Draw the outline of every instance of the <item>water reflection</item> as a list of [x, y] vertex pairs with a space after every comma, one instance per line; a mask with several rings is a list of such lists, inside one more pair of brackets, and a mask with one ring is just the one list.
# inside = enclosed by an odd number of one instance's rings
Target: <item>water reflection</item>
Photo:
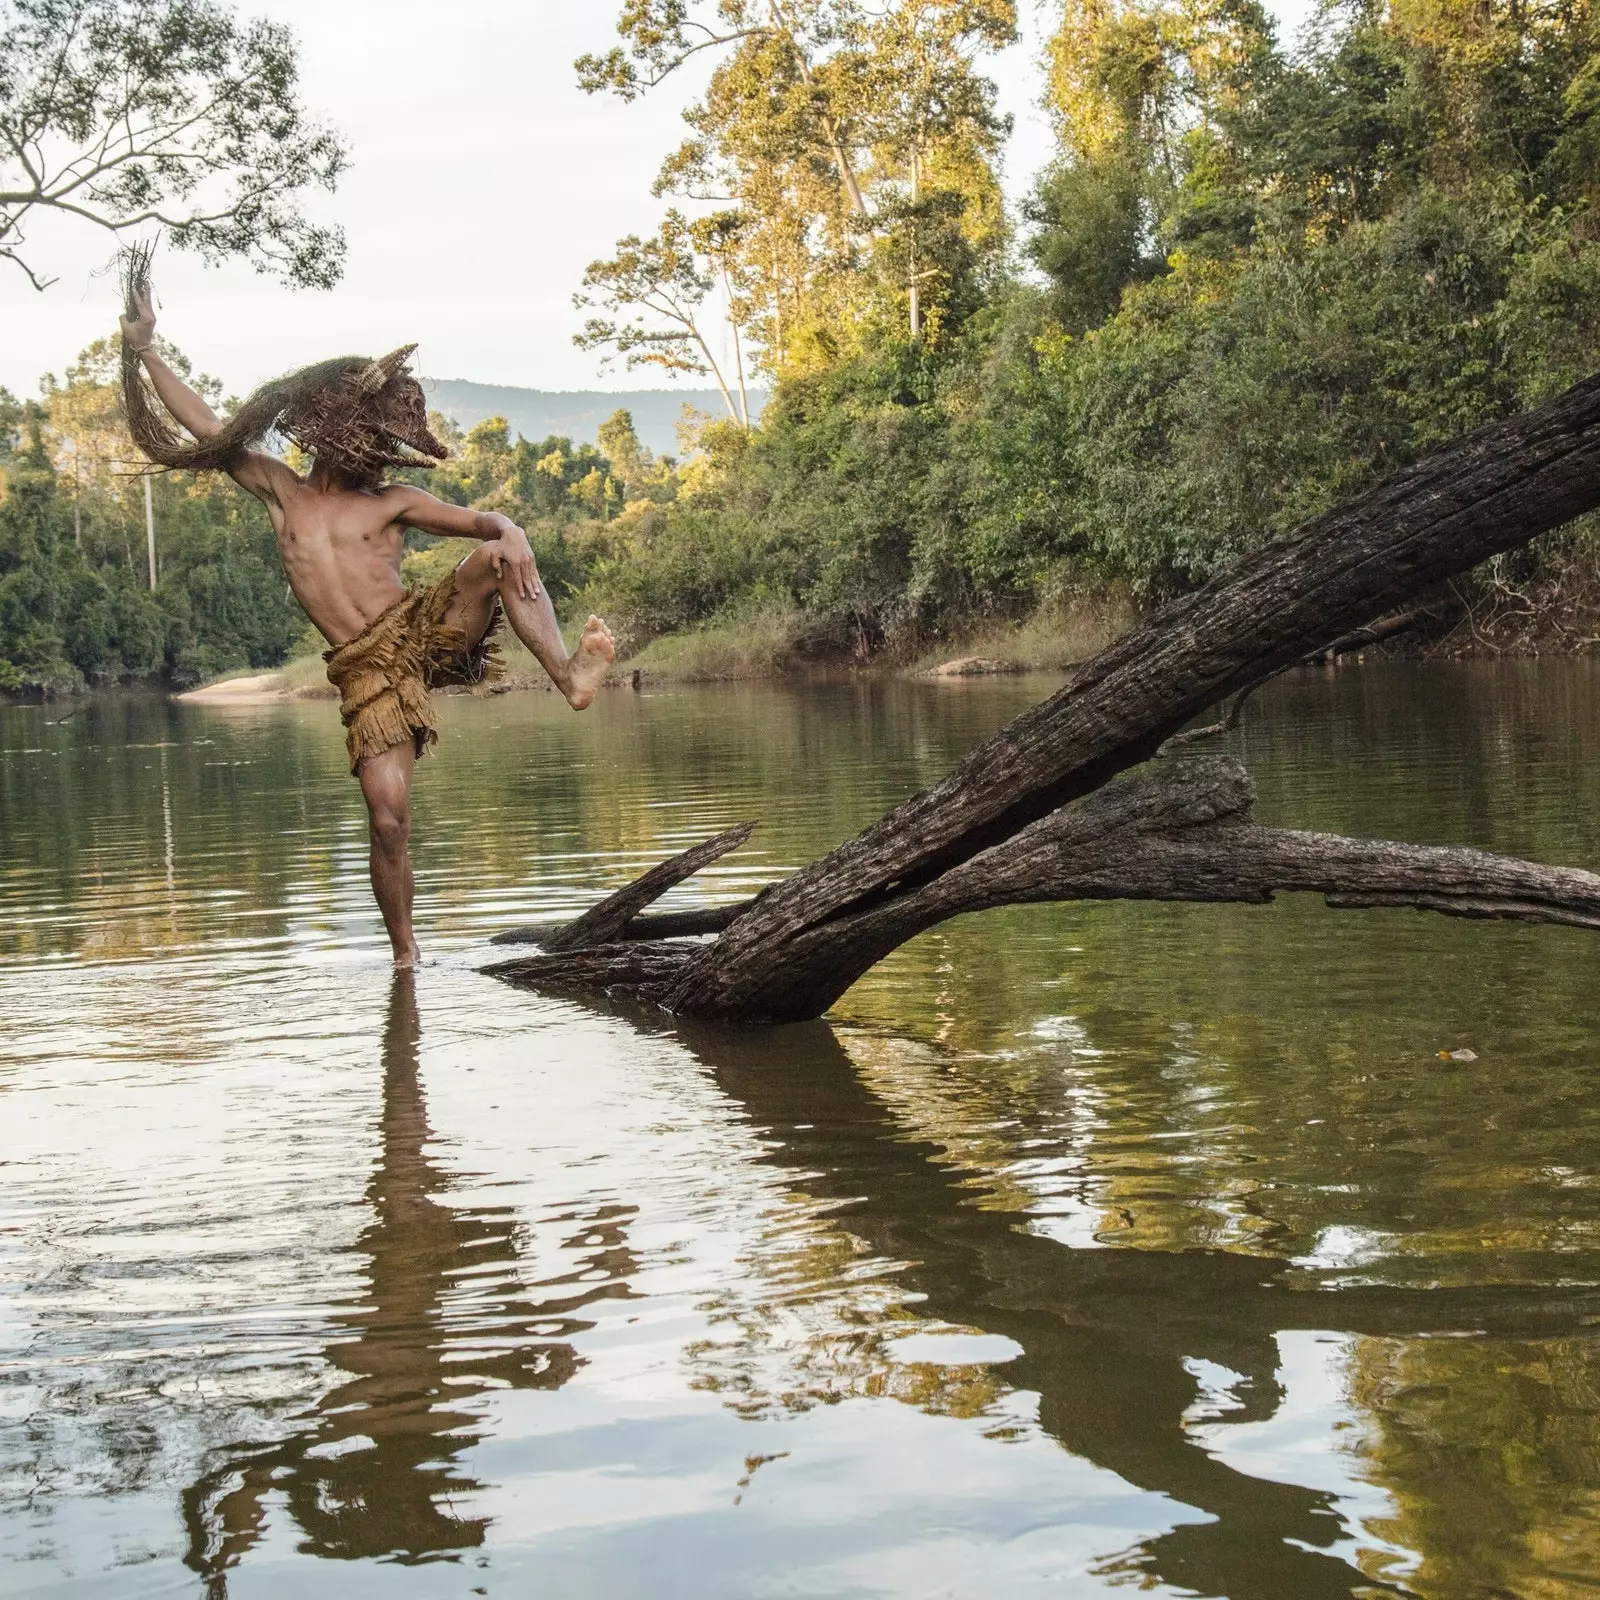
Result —
[[[446, 752], [422, 777], [418, 861], [431, 970], [392, 996], [365, 872], [365, 831], [331, 706], [203, 709], [106, 696], [62, 726], [0, 708], [0, 1517], [0, 1591], [44, 1595], [454, 1593], [746, 1596], [787, 1583], [809, 1594], [1088, 1594], [1115, 1587], [1248, 1597], [1410, 1592], [1437, 1600], [1562, 1600], [1600, 1584], [1600, 1344], [1592, 1327], [1600, 1269], [1600, 1001], [1591, 935], [1285, 905], [1038, 907], [957, 921], [906, 947], [849, 994], [826, 1029], [727, 1039], [538, 1000], [478, 977], [491, 931], [569, 914], [674, 851], [748, 815], [762, 831], [684, 896], [743, 897], [857, 829], [1049, 686], [996, 680], [616, 695], [578, 719], [539, 695], [448, 702]], [[1267, 822], [1480, 846], [1588, 866], [1600, 860], [1600, 662], [1296, 675], [1267, 689], [1231, 745], [1260, 780]]]
[[208, 1597], [227, 1595], [227, 1575], [263, 1537], [270, 1499], [280, 1498], [302, 1535], [301, 1552], [327, 1558], [387, 1557], [416, 1563], [480, 1547], [490, 1523], [461, 1510], [482, 1487], [459, 1461], [485, 1434], [478, 1398], [494, 1388], [553, 1390], [565, 1384], [583, 1364], [570, 1339], [594, 1325], [579, 1313], [600, 1298], [625, 1297], [636, 1266], [624, 1232], [633, 1209], [612, 1205], [565, 1217], [584, 1249], [574, 1270], [529, 1287], [520, 1278], [526, 1254], [513, 1208], [452, 1206], [448, 1192], [461, 1180], [434, 1163], [420, 1065], [421, 1030], [413, 973], [395, 974], [382, 1039], [383, 1096], [379, 1158], [365, 1195], [373, 1217], [351, 1249], [366, 1260], [364, 1294], [332, 1320], [325, 1360], [345, 1378], [327, 1391], [283, 1440], [234, 1448], [183, 1494], [186, 1564], [205, 1579]]
[[[919, 1313], [1014, 1340], [1024, 1353], [1004, 1368], [1007, 1382], [1038, 1392], [1040, 1425], [1066, 1449], [1136, 1485], [1207, 1513], [1211, 1521], [1182, 1523], [1115, 1559], [1103, 1572], [1230, 1600], [1319, 1600], [1415, 1591], [1351, 1559], [1352, 1535], [1330, 1492], [1243, 1473], [1214, 1449], [1215, 1423], [1250, 1424], [1272, 1419], [1283, 1399], [1278, 1335], [1299, 1328], [1396, 1339], [1448, 1335], [1540, 1337], [1578, 1331], [1600, 1311], [1600, 1291], [1505, 1287], [1418, 1290], [1375, 1287], [1295, 1288], [1288, 1263], [1227, 1252], [1071, 1249], [1029, 1232], [1018, 1215], [975, 1205], [970, 1175], [943, 1162], [944, 1150], [914, 1137], [871, 1091], [829, 1025], [821, 1022], [759, 1033], [680, 1025], [676, 1032], [771, 1142], [766, 1160], [794, 1170], [796, 1186], [809, 1197], [836, 1205], [839, 1224], [878, 1256], [902, 1263], [901, 1285], [920, 1298]], [[1226, 1411], [1195, 1427], [1201, 1361], [1236, 1374]]]

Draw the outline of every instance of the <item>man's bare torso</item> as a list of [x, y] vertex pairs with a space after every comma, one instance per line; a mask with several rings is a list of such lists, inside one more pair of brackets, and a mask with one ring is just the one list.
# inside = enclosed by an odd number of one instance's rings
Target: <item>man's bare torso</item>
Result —
[[370, 492], [321, 486], [299, 477], [283, 463], [272, 461], [270, 497], [264, 495], [290, 588], [315, 627], [335, 648], [355, 638], [406, 593], [400, 575], [405, 529], [402, 519], [407, 497], [403, 490], [387, 489]]

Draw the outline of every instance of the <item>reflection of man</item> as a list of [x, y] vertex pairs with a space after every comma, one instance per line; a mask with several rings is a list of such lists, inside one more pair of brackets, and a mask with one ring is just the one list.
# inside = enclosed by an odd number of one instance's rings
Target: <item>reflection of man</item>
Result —
[[[350, 758], [370, 814], [372, 883], [399, 966], [414, 964], [413, 885], [408, 849], [413, 763], [437, 737], [428, 687], [476, 682], [495, 669], [490, 642], [503, 605], [511, 626], [575, 709], [587, 707], [616, 654], [608, 628], [591, 615], [570, 657], [523, 531], [505, 516], [448, 505], [414, 486], [382, 483], [385, 467], [430, 467], [447, 453], [428, 427], [423, 391], [406, 369], [410, 346], [378, 361], [350, 357], [324, 362], [262, 386], [225, 422], [155, 354], [155, 322], [149, 285], [135, 282], [123, 322], [125, 403], [133, 439], [150, 459], [166, 467], [224, 471], [267, 507], [291, 589], [328, 644], [328, 677], [340, 690]], [[406, 591], [399, 575], [406, 529], [484, 541], [451, 575], [430, 588]], [[273, 431], [291, 439], [315, 458], [306, 478], [256, 446]], [[168, 414], [194, 437], [185, 441], [155, 406], [138, 370], [141, 362]]]
[[[487, 1521], [455, 1514], [453, 1503], [479, 1486], [459, 1471], [456, 1459], [482, 1437], [482, 1420], [471, 1403], [491, 1387], [558, 1389], [582, 1362], [566, 1340], [525, 1342], [530, 1324], [571, 1335], [593, 1325], [572, 1314], [594, 1300], [626, 1291], [620, 1275], [632, 1269], [622, 1230], [622, 1207], [575, 1219], [586, 1238], [601, 1236], [579, 1271], [602, 1262], [613, 1270], [607, 1281], [584, 1282], [577, 1294], [535, 1302], [519, 1283], [512, 1208], [463, 1209], [440, 1201], [452, 1182], [424, 1154], [431, 1137], [419, 1074], [420, 1029], [411, 972], [396, 972], [383, 1045], [384, 1089], [380, 1157], [366, 1194], [374, 1216], [353, 1248], [368, 1258], [366, 1293], [338, 1319], [325, 1358], [345, 1375], [281, 1442], [239, 1449], [186, 1492], [187, 1564], [204, 1576], [213, 1597], [226, 1594], [226, 1575], [262, 1537], [268, 1494], [282, 1494], [311, 1554], [334, 1558], [422, 1555], [481, 1546]], [[471, 1315], [453, 1324], [449, 1296], [462, 1288], [472, 1296]]]

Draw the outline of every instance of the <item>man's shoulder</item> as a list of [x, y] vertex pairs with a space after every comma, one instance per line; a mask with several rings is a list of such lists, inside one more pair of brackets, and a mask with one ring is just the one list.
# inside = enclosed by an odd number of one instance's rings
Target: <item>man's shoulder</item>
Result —
[[242, 449], [230, 458], [226, 469], [230, 477], [241, 487], [269, 505], [283, 505], [304, 482], [282, 459], [256, 449]]
[[422, 503], [432, 503], [435, 497], [419, 487], [404, 483], [392, 483], [383, 485], [372, 493], [372, 497], [376, 503], [392, 509], [395, 515], [402, 514], [408, 509]]

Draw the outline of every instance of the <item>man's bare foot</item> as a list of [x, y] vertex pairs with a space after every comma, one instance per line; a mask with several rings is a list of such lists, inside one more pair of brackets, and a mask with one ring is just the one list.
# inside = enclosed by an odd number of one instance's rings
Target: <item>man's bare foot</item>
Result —
[[394, 970], [399, 971], [411, 971], [421, 965], [421, 957], [419, 948], [414, 941], [407, 951], [396, 950], [394, 957]]
[[615, 659], [616, 646], [609, 628], [597, 617], [590, 614], [576, 647], [566, 663], [566, 681], [559, 686], [573, 709], [581, 710], [589, 705]]

